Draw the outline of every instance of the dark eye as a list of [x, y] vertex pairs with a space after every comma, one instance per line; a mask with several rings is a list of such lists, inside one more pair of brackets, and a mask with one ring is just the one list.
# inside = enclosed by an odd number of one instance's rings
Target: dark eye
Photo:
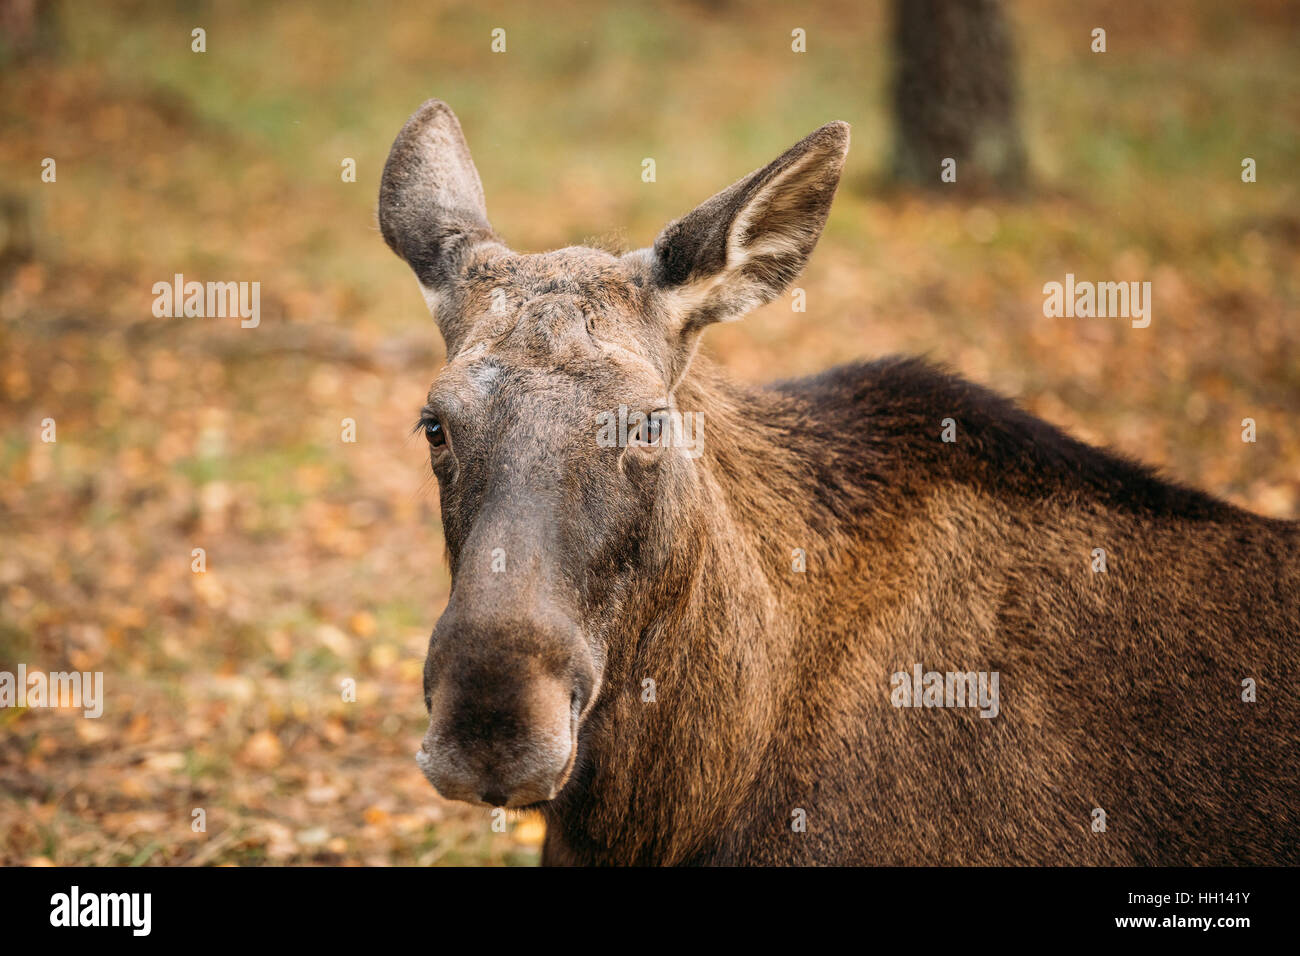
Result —
[[664, 421], [662, 411], [656, 410], [643, 420], [639, 428], [636, 436], [640, 443], [647, 445], [653, 445], [658, 443], [662, 434]]
[[434, 419], [426, 419], [423, 423], [424, 431], [430, 446], [437, 448], [445, 445], [446, 441], [444, 430], [440, 422]]

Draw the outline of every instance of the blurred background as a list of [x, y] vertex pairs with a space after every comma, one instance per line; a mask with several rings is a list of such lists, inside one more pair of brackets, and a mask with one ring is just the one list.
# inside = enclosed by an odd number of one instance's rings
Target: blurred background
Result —
[[[706, 336], [705, 347], [744, 382], [799, 375], [842, 361], [899, 352], [927, 354], [1089, 441], [1114, 447], [1265, 515], [1300, 516], [1300, 195], [1300, 15], [1288, 0], [1008, 2], [971, 28], [938, 9], [897, 22], [886, 2], [823, 0], [790, 7], [747, 2], [391, 4], [0, 2], [0, 669], [104, 671], [108, 702], [98, 721], [62, 709], [0, 709], [0, 863], [11, 864], [535, 863], [544, 830], [537, 818], [513, 817], [495, 833], [488, 811], [440, 802], [412, 761], [424, 724], [420, 676], [428, 634], [447, 597], [448, 579], [424, 440], [410, 433], [443, 348], [407, 268], [383, 246], [374, 218], [379, 171], [399, 125], [429, 95], [448, 100], [464, 124], [498, 232], [520, 252], [596, 242], [619, 251], [649, 244], [662, 226], [832, 118], [854, 125], [849, 165], [826, 234], [803, 278], [808, 311], [796, 314], [788, 297]], [[1153, 282], [1153, 323], [1043, 317], [1043, 285], [1070, 271], [1080, 279]], [[237, 319], [155, 318], [152, 285], [178, 273], [195, 280], [261, 282], [261, 326], [243, 330]], [[956, 184], [942, 185], [925, 149], [964, 150]], [[979, 58], [951, 47], [967, 28], [984, 37]], [[1257, 420], [1258, 443], [1241, 442], [1244, 417]], [[1242, 183], [1242, 158], [1257, 160], [1257, 183]], [[41, 181], [44, 158], [56, 159], [56, 182]], [[642, 182], [642, 159], [655, 159], [656, 182]], [[206, 30], [206, 52], [192, 52], [194, 27]], [[505, 53], [491, 52], [493, 29], [505, 29]], [[193, 573], [193, 548], [205, 549], [206, 573]], [[343, 702], [340, 683], [356, 680], [356, 703]], [[1106, 30], [1106, 53], [1093, 53], [1093, 29]], [[341, 441], [343, 419], [355, 420], [356, 442]], [[42, 441], [44, 419], [55, 419], [57, 441]], [[205, 810], [206, 832], [193, 832], [193, 809]]]

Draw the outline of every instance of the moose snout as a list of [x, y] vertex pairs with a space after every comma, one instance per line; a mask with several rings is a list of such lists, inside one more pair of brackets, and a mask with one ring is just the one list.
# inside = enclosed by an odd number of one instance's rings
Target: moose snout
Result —
[[[592, 669], [580, 639], [567, 635], [519, 639], [520, 631], [493, 639], [466, 633], [467, 629], [446, 628], [440, 621], [426, 664], [426, 690], [431, 721], [415, 759], [428, 779], [443, 798], [490, 806], [521, 807], [553, 799], [567, 780], [575, 759], [579, 720], [593, 684]], [[448, 630], [445, 642], [438, 634]]]

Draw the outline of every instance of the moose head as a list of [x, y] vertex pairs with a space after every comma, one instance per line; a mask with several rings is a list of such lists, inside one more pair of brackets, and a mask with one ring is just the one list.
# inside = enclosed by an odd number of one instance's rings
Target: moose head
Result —
[[[848, 148], [850, 128], [842, 122], [822, 126], [778, 157], [665, 227], [652, 247], [620, 256], [585, 247], [538, 254], [515, 254], [494, 233], [487, 216], [483, 189], [457, 118], [446, 104], [430, 99], [406, 122], [393, 145], [382, 176], [378, 215], [386, 243], [411, 266], [446, 344], [446, 362], [430, 389], [420, 419], [438, 484], [452, 583], [450, 601], [432, 633], [423, 677], [429, 726], [416, 759], [443, 797], [491, 806], [526, 807], [555, 798], [572, 774], [584, 723], [597, 705], [612, 662], [632, 655], [648, 614], [638, 585], [661, 574], [706, 476], [703, 465], [670, 438], [676, 403], [704, 326], [737, 318], [782, 294], [807, 262], [826, 221]], [[633, 425], [624, 441], [601, 441], [601, 422], [622, 408]]]

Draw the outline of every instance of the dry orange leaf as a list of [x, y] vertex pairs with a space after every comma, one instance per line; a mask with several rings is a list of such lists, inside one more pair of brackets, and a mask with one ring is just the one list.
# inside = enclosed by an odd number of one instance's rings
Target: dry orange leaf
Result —
[[250, 737], [240, 752], [240, 760], [247, 765], [261, 769], [270, 769], [280, 764], [283, 758], [284, 751], [281, 742], [272, 732], [264, 730], [256, 733]]
[[541, 845], [546, 835], [546, 825], [540, 818], [531, 817], [520, 822], [514, 829], [512, 834], [516, 842], [528, 846], [536, 847]]

